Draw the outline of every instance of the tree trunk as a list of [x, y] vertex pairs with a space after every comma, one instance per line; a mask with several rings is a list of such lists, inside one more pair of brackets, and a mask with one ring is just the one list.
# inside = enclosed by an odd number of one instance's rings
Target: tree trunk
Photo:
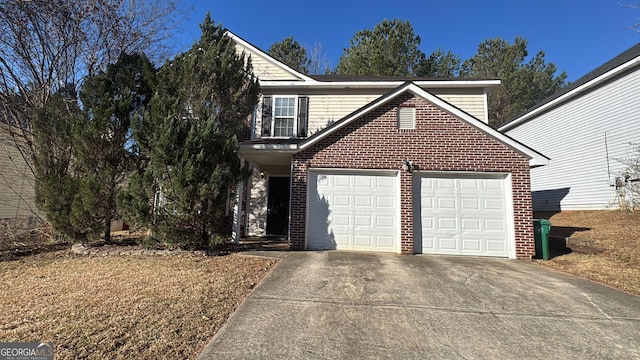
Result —
[[105, 242], [109, 242], [110, 240], [110, 232], [111, 218], [107, 218], [106, 221], [105, 234], [104, 236]]

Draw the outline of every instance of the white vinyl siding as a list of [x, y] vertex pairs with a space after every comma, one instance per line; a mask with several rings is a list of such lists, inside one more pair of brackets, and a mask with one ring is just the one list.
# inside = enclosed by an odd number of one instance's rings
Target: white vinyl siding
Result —
[[[377, 99], [388, 91], [388, 89], [382, 89], [373, 92], [369, 90], [364, 94], [349, 95], [332, 93], [326, 94], [304, 94], [309, 96], [309, 102], [308, 127], [307, 136], [310, 136], [364, 106]], [[446, 101], [485, 122], [484, 95], [475, 89], [475, 94], [470, 94], [471, 90], [466, 90], [457, 92], [453, 89], [447, 89], [446, 93], [439, 94], [442, 90], [436, 90], [431, 92]], [[260, 134], [260, 129], [262, 129], [262, 121], [261, 108], [258, 106], [255, 129], [257, 129], [256, 134]], [[294, 88], [287, 92], [281, 91], [279, 95], [298, 95]]]
[[381, 96], [382, 92], [380, 94], [360, 95], [320, 95], [310, 96], [309, 101], [309, 116], [308, 135], [310, 136], [336, 121], [337, 121], [356, 110], [366, 105]]
[[300, 80], [300, 79], [276, 64], [264, 57], [263, 55], [245, 48], [240, 45], [236, 44], [237, 53], [245, 52], [245, 56], [251, 56], [253, 71], [254, 75], [261, 80]]
[[34, 180], [31, 172], [13, 141], [9, 136], [4, 124], [0, 124], [0, 219], [19, 217], [28, 217], [33, 215], [33, 211], [36, 211], [35, 206]]
[[445, 93], [439, 94], [436, 92], [434, 92], [435, 95], [466, 112], [475, 117], [485, 122], [487, 122], [485, 110], [485, 98], [483, 94], [457, 94]]
[[640, 137], [640, 69], [635, 71], [569, 101], [505, 133], [550, 158], [549, 165], [531, 169], [531, 186], [533, 194], [533, 205], [535, 210], [567, 210], [610, 209], [616, 207], [616, 191], [609, 184], [616, 176], [620, 176], [626, 167], [621, 160], [633, 155], [631, 142], [638, 142]]

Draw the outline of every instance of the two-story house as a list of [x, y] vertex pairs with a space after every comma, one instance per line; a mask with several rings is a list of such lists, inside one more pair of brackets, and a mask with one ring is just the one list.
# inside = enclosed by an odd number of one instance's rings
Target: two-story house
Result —
[[283, 235], [288, 238], [291, 249], [325, 249], [468, 255], [519, 258], [530, 258], [534, 253], [533, 226], [529, 177], [529, 167], [544, 165], [548, 160], [545, 156], [492, 129], [487, 122], [487, 93], [500, 82], [495, 79], [450, 79], [309, 75], [299, 73], [232, 33], [228, 33], [241, 51], [250, 56], [262, 90], [260, 101], [252, 117], [250, 139], [240, 143], [240, 154], [253, 167], [253, 174], [239, 196], [236, 223], [241, 233], [250, 236]]

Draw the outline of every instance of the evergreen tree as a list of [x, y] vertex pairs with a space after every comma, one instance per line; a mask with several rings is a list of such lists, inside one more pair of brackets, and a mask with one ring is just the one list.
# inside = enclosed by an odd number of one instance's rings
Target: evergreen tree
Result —
[[36, 143], [36, 195], [38, 204], [58, 233], [81, 241], [89, 239], [103, 233], [106, 240], [110, 238], [110, 223], [117, 213], [115, 200], [117, 191], [127, 175], [132, 169], [138, 152], [136, 144], [131, 141], [131, 121], [142, 116], [146, 105], [151, 99], [154, 77], [153, 67], [144, 55], [122, 55], [116, 64], [109, 65], [106, 72], [90, 76], [85, 80], [81, 92], [82, 110], [78, 104], [78, 98], [72, 86], [67, 87], [50, 99], [43, 110], [37, 112], [34, 118], [34, 132]]
[[527, 40], [521, 37], [516, 37], [513, 45], [499, 38], [485, 40], [479, 45], [477, 54], [463, 63], [462, 76], [481, 78], [501, 78], [501, 84], [498, 88], [491, 91], [488, 96], [489, 108], [489, 122], [494, 127], [498, 127], [507, 121], [523, 113], [530, 107], [552, 94], [566, 85], [566, 73], [562, 72], [556, 77], [557, 67], [552, 63], [545, 63], [544, 54], [541, 50], [529, 62], [525, 62], [528, 53], [527, 48]]
[[300, 45], [298, 41], [294, 40], [292, 36], [291, 36], [273, 44], [268, 50], [268, 54], [294, 69], [305, 74], [309, 73], [311, 62], [308, 58], [306, 49]]
[[415, 75], [421, 77], [453, 78], [459, 75], [462, 65], [461, 57], [449, 51], [445, 52], [439, 48], [432, 52], [429, 57], [422, 57], [416, 68]]
[[71, 221], [78, 228], [82, 228], [90, 234], [103, 233], [105, 240], [110, 240], [110, 222], [117, 217], [116, 194], [129, 173], [133, 170], [138, 150], [132, 138], [132, 123], [143, 116], [145, 109], [153, 94], [155, 79], [155, 69], [144, 54], [121, 55], [116, 63], [108, 66], [106, 72], [89, 77], [83, 85], [80, 96], [86, 114], [85, 121], [74, 128], [75, 150], [78, 166], [82, 168], [83, 175], [78, 184], [78, 192], [72, 204]]
[[350, 42], [350, 47], [344, 50], [336, 70], [337, 74], [355, 75], [400, 76], [410, 76], [415, 74], [416, 67], [424, 55], [419, 49], [421, 38], [414, 34], [413, 28], [409, 21], [403, 21], [396, 19], [390, 21], [385, 19], [372, 30], [367, 29], [357, 32]]
[[[247, 127], [247, 120], [257, 103], [259, 86], [253, 74], [250, 60], [237, 53], [234, 44], [220, 25], [215, 25], [208, 14], [201, 25], [202, 35], [190, 50], [164, 65], [159, 72], [159, 86], [151, 101], [149, 115], [144, 122], [135, 125], [137, 142], [141, 147], [141, 152], [150, 159], [145, 169], [136, 173], [131, 180], [129, 190], [120, 198], [132, 200], [136, 220], [147, 221], [152, 230], [152, 236], [159, 241], [192, 248], [205, 248], [220, 239], [220, 234], [227, 231], [221, 224], [229, 191], [247, 172], [238, 154], [237, 134]], [[144, 203], [154, 204], [151, 213], [145, 209]]]
[[57, 93], [53, 94], [45, 106], [34, 113], [33, 121], [34, 146], [37, 151], [35, 156], [34, 169], [36, 175], [35, 190], [37, 207], [46, 214], [47, 219], [56, 233], [75, 239], [86, 239], [86, 232], [77, 228], [71, 221], [71, 211], [73, 201], [78, 192], [78, 182], [81, 176], [74, 159], [75, 150], [73, 136], [73, 129], [80, 123], [84, 121], [84, 116], [78, 104], [77, 95], [72, 85], [61, 88]]

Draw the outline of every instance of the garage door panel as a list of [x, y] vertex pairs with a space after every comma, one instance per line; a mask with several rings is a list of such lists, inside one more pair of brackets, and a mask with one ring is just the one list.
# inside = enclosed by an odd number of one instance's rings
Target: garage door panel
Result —
[[454, 189], [455, 187], [455, 183], [454, 179], [444, 178], [440, 178], [436, 179], [436, 187], [434, 188], [441, 189]]
[[[311, 172], [309, 179], [309, 228], [307, 244], [308, 249], [316, 249], [327, 242], [322, 237], [331, 236], [335, 237], [333, 249], [379, 251], [397, 251], [399, 247], [399, 236], [398, 231], [399, 221], [397, 191], [397, 175], [371, 175], [363, 173], [330, 173], [326, 174]], [[324, 204], [317, 204], [317, 200], [323, 198], [328, 199]], [[323, 224], [319, 226], [310, 225], [315, 223]]]
[[371, 207], [373, 203], [373, 198], [369, 195], [356, 195], [355, 198], [355, 205], [358, 207], [362, 207], [367, 208]]
[[505, 220], [503, 219], [486, 219], [484, 225], [484, 230], [489, 231], [505, 232]]
[[417, 178], [415, 190], [420, 192], [415, 215], [420, 225], [422, 249], [424, 253], [433, 253], [463, 255], [498, 256], [508, 257], [508, 225], [505, 176], [498, 176], [472, 173], [461, 175], [423, 175]]
[[464, 237], [462, 240], [462, 249], [467, 252], [471, 251], [474, 252], [479, 253], [482, 249], [482, 245], [481, 247], [482, 242], [481, 238], [471, 236], [473, 237]]
[[362, 235], [357, 235], [359, 236], [355, 236], [355, 246], [358, 247], [372, 247], [373, 245], [373, 236], [371, 235], [364, 236]]
[[491, 210], [504, 211], [504, 201], [501, 199], [484, 199], [483, 203], [485, 211], [486, 210]]
[[461, 208], [462, 210], [466, 209], [477, 210], [481, 209], [480, 204], [481, 203], [480, 199], [474, 198], [464, 198], [464, 197], [460, 199]]
[[485, 239], [486, 247], [487, 251], [497, 253], [503, 253], [506, 249], [504, 241], [500, 238], [494, 238], [488, 237]]
[[376, 236], [376, 239], [377, 247], [387, 249], [390, 251], [392, 251], [395, 245], [395, 237], [393, 236]]
[[438, 229], [440, 229], [446, 232], [448, 230], [453, 232], [457, 232], [458, 229], [457, 224], [457, 219], [452, 217], [449, 218], [443, 217], [439, 218], [438, 217], [437, 225], [438, 223]]
[[481, 221], [480, 219], [476, 218], [465, 218], [461, 219], [461, 230], [464, 231], [480, 231], [481, 229], [480, 225]]
[[341, 207], [351, 207], [351, 199], [349, 196], [335, 195], [332, 198], [332, 203], [334, 206]]
[[458, 248], [458, 242], [457, 237], [446, 237], [441, 236], [437, 237], [438, 241], [436, 242], [439, 246], [438, 247], [439, 249], [450, 250], [454, 250]]
[[360, 227], [364, 227], [368, 228], [372, 226], [373, 222], [372, 221], [372, 217], [370, 216], [360, 216], [356, 215], [355, 218], [355, 226]]
[[460, 186], [459, 186], [461, 190], [479, 190], [481, 187], [481, 182], [476, 179], [468, 179], [462, 178], [464, 179], [460, 179]]
[[457, 208], [457, 202], [455, 197], [449, 197], [441, 196], [436, 198], [437, 202], [437, 208], [440, 210], [453, 210]]
[[482, 182], [484, 191], [485, 190], [496, 190], [496, 193], [502, 192], [504, 189], [504, 180], [502, 179], [484, 179]]
[[[333, 238], [335, 245], [340, 246], [347, 246], [352, 242], [351, 238], [351, 234], [342, 233], [339, 230], [337, 234], [333, 233], [330, 234], [330, 239]], [[323, 243], [325, 243], [329, 245], [328, 247], [321, 248], [324, 249], [333, 249], [335, 248], [334, 244], [331, 244], [331, 242], [327, 242], [323, 241]]]
[[376, 199], [376, 206], [379, 208], [395, 208], [396, 206], [395, 196], [377, 196]]

